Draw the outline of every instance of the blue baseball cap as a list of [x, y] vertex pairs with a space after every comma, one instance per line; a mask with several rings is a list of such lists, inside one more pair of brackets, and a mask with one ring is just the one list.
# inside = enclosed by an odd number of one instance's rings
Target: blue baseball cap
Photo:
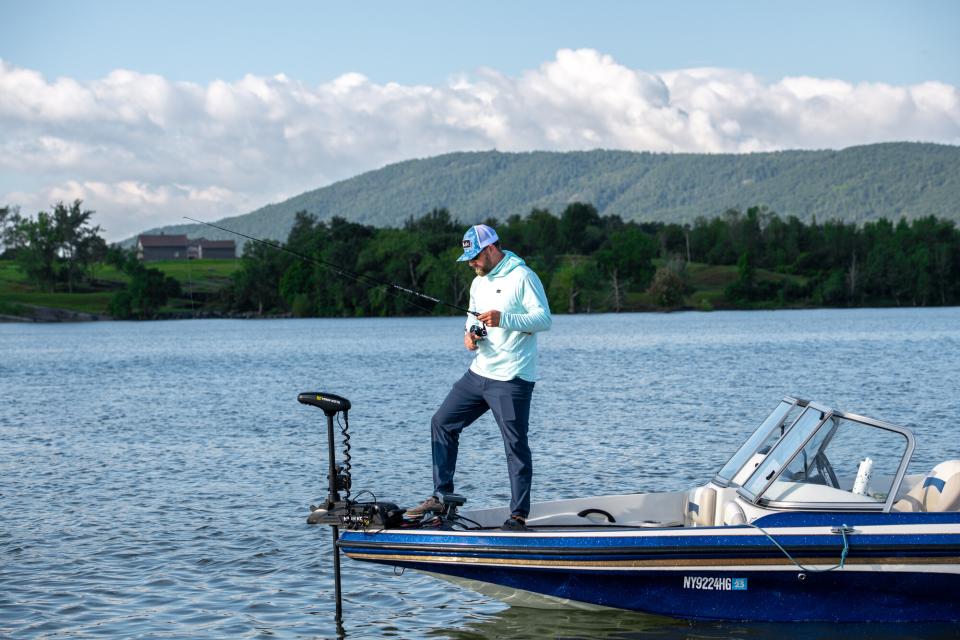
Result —
[[457, 261], [466, 261], [471, 260], [477, 256], [485, 247], [498, 242], [499, 238], [495, 230], [491, 227], [480, 223], [469, 228], [464, 235], [462, 241], [463, 255], [460, 256]]

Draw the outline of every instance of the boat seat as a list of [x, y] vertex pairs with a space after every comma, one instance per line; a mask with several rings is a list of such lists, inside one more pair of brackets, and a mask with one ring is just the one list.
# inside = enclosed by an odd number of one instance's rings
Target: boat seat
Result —
[[895, 503], [893, 509], [902, 512], [939, 512], [960, 511], [960, 460], [950, 460], [939, 464], [920, 482], [908, 492], [904, 498]]
[[716, 490], [708, 486], [704, 486], [693, 489], [688, 493], [686, 513], [687, 522], [692, 526], [714, 526], [715, 522], [716, 500]]
[[727, 526], [735, 526], [742, 525], [747, 523], [747, 518], [743, 509], [736, 501], [730, 501], [724, 506], [722, 523]]

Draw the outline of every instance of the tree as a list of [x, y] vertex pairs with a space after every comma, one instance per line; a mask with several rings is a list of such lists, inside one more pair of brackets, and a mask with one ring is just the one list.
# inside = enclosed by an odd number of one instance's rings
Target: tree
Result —
[[[421, 277], [424, 284], [424, 293], [458, 306], [465, 307], [469, 304], [469, 290], [473, 275], [465, 263], [456, 261], [462, 253], [461, 247], [453, 246], [435, 256], [431, 255], [426, 256], [418, 268], [422, 273]], [[450, 309], [444, 305], [437, 305], [434, 309], [434, 315], [449, 313]]]
[[59, 254], [62, 259], [58, 275], [60, 280], [66, 280], [69, 293], [73, 292], [75, 283], [85, 274], [90, 264], [104, 255], [105, 243], [99, 235], [100, 226], [88, 227], [89, 220], [95, 211], [90, 210], [81, 210], [82, 200], [76, 199], [69, 208], [60, 201], [54, 205], [53, 215], [59, 249]]
[[843, 306], [846, 300], [846, 286], [845, 277], [843, 271], [838, 269], [833, 269], [817, 289], [814, 293], [814, 300], [819, 304], [831, 306]]
[[656, 256], [657, 248], [652, 238], [633, 225], [612, 234], [596, 254], [597, 263], [610, 281], [614, 299], [614, 311], [619, 312], [622, 308], [623, 291], [633, 282], [640, 288], [646, 288], [654, 271], [652, 260]]
[[559, 226], [560, 242], [561, 250], [570, 253], [589, 255], [597, 249], [602, 242], [601, 221], [597, 210], [593, 205], [579, 202], [575, 202], [568, 205], [561, 215]]
[[0, 208], [0, 257], [13, 257], [18, 247], [22, 245], [22, 241], [19, 231], [19, 226], [22, 221], [19, 211], [19, 207], [6, 205]]
[[674, 308], [680, 305], [683, 301], [685, 289], [685, 283], [682, 277], [675, 269], [668, 266], [657, 268], [647, 292], [658, 306], [666, 308]]
[[89, 220], [94, 211], [81, 209], [82, 200], [75, 200], [69, 208], [60, 201], [54, 205], [52, 214], [42, 211], [37, 214], [36, 219], [21, 218], [15, 213], [16, 227], [12, 232], [9, 227], [4, 230], [4, 241], [17, 246], [16, 259], [24, 273], [42, 289], [52, 291], [58, 282], [66, 282], [68, 291], [72, 293], [76, 284], [85, 276], [93, 263], [105, 255], [107, 245], [99, 235], [100, 226], [89, 227]]
[[[945, 305], [956, 296], [960, 278], [956, 277], [960, 273], [957, 269], [960, 264], [960, 237], [956, 232], [953, 221], [939, 220], [932, 216], [915, 219], [911, 225], [912, 242], [914, 246], [914, 264], [924, 262], [928, 280], [924, 295], [925, 303]], [[918, 253], [921, 249], [925, 251], [925, 261]]]
[[675, 255], [686, 255], [689, 253], [688, 248], [688, 232], [684, 227], [678, 224], [666, 224], [661, 227], [657, 235], [660, 246], [660, 255], [665, 258]]
[[56, 263], [58, 258], [59, 236], [53, 216], [41, 210], [37, 215], [35, 220], [27, 218], [20, 221], [17, 228], [17, 236], [23, 240], [23, 244], [16, 253], [16, 260], [18, 265], [27, 276], [31, 280], [41, 289], [47, 291], [53, 291], [57, 278], [58, 272]]
[[503, 239], [504, 248], [512, 250], [526, 260], [537, 259], [544, 269], [551, 271], [555, 268], [558, 254], [562, 251], [560, 244], [560, 221], [546, 209], [540, 209], [534, 208], [525, 219], [518, 216], [511, 216], [508, 220], [505, 227], [499, 230]]
[[589, 312], [593, 310], [594, 300], [593, 296], [602, 280], [602, 276], [595, 260], [581, 256], [572, 256], [555, 272], [551, 280], [550, 291], [550, 303], [552, 308], [566, 308], [568, 313], [576, 313], [578, 309]]
[[228, 306], [240, 311], [255, 310], [258, 315], [276, 309], [287, 309], [286, 304], [279, 292], [279, 283], [288, 266], [294, 260], [288, 255], [264, 244], [252, 242], [245, 245], [241, 261], [241, 267], [232, 275], [233, 285], [228, 293]]
[[744, 251], [738, 260], [737, 267], [737, 278], [735, 282], [727, 286], [725, 290], [725, 296], [730, 300], [744, 302], [749, 301], [754, 299], [756, 287], [756, 270], [753, 262], [753, 258], [750, 251]]
[[453, 219], [446, 208], [435, 208], [423, 216], [416, 219], [411, 216], [404, 224], [403, 230], [419, 237], [430, 254], [436, 255], [446, 250], [450, 247], [456, 245], [462, 234], [461, 224]]
[[170, 295], [172, 287], [160, 270], [153, 268], [144, 268], [133, 274], [127, 289], [130, 295], [132, 308], [140, 319], [145, 319], [154, 317], [159, 309], [166, 303]]
[[312, 284], [315, 271], [313, 266], [305, 261], [295, 260], [286, 269], [280, 279], [278, 289], [280, 295], [297, 317], [307, 317], [315, 314], [316, 309], [315, 300], [315, 290]]
[[114, 244], [105, 253], [105, 259], [130, 277], [126, 288], [117, 292], [112, 296], [110, 304], [110, 315], [116, 319], [128, 319], [132, 318], [147, 319], [155, 317], [160, 308], [172, 297], [181, 295], [180, 283], [174, 278], [166, 276], [158, 269], [145, 267], [138, 259], [134, 250], [125, 250]]
[[[376, 236], [376, 231], [373, 227], [352, 222], [335, 215], [326, 226], [318, 225], [317, 257], [326, 263], [336, 265], [354, 272], [362, 272], [358, 265], [358, 257], [370, 240]], [[370, 285], [347, 275], [342, 275], [328, 269], [318, 267], [316, 271], [321, 314], [347, 317], [363, 314], [363, 301]], [[415, 256], [408, 259], [408, 272], [412, 273], [420, 256]], [[420, 253], [415, 248], [413, 253]]]

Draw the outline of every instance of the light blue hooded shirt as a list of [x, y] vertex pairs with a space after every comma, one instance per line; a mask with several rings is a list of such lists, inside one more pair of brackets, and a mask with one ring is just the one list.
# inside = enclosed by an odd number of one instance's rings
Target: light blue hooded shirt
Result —
[[[499, 381], [508, 381], [517, 377], [532, 382], [537, 381], [537, 333], [549, 330], [552, 324], [551, 314], [543, 285], [534, 271], [527, 267], [523, 259], [509, 251], [504, 251], [505, 256], [489, 274], [475, 277], [470, 288], [470, 309], [478, 312], [501, 310], [500, 327], [487, 327], [488, 336], [479, 342], [476, 356], [469, 369], [476, 374]], [[466, 327], [479, 324], [475, 317], [468, 315]]]

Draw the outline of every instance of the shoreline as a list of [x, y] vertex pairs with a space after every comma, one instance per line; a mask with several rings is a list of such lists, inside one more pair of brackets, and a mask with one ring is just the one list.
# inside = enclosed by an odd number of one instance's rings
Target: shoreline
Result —
[[21, 308], [32, 310], [33, 314], [25, 315], [0, 314], [0, 322], [9, 323], [50, 323], [73, 322], [89, 322], [113, 320], [108, 314], [95, 314], [54, 307], [23, 304], [17, 304]]
[[[253, 312], [217, 312], [207, 311], [195, 313], [172, 313], [146, 319], [117, 320], [106, 314], [95, 314], [58, 308], [32, 305], [21, 305], [37, 311], [35, 315], [23, 316], [0, 314], [0, 323], [43, 324], [96, 322], [145, 322], [179, 320], [265, 320], [288, 319], [363, 319], [377, 318], [382, 316], [319, 316], [297, 317], [290, 313], [260, 315]], [[833, 307], [829, 306], [813, 306], [755, 307], [727, 307], [708, 309], [692, 306], [688, 306], [666, 309], [639, 309], [622, 311], [618, 314], [667, 314], [689, 312], [708, 313], [731, 311], [765, 312], [776, 311], [795, 311], [824, 309], [845, 310], [870, 309], [956, 308], [957, 305], [927, 306], [890, 306]], [[618, 312], [599, 312], [567, 313], [553, 314], [562, 316], [617, 315]], [[440, 316], [429, 316], [412, 315], [408, 316], [390, 316], [407, 318], [434, 317]], [[459, 317], [453, 314], [443, 317]]]

